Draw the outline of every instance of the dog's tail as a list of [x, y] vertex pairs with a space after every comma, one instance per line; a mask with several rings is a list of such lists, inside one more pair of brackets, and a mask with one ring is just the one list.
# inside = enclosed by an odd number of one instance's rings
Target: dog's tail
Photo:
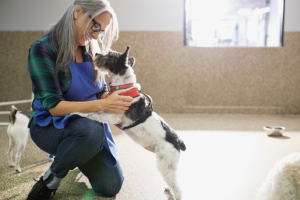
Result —
[[17, 109], [13, 104], [11, 107], [11, 111], [9, 116], [9, 120], [11, 124], [14, 124], [16, 119], [16, 114], [18, 110]]
[[183, 141], [180, 141], [180, 149], [183, 151], [187, 150], [186, 149], [186, 147]]

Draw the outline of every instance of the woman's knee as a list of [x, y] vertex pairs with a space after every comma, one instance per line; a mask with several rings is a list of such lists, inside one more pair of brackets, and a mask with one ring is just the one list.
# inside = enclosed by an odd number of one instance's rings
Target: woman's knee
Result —
[[102, 150], [95, 156], [90, 160], [82, 166], [78, 167], [82, 172], [89, 180], [95, 192], [100, 194], [104, 196], [114, 196], [120, 192], [124, 179], [123, 173], [119, 162], [118, 161], [116, 166], [112, 168], [106, 166], [103, 160], [103, 156], [104, 151]]
[[99, 123], [89, 119], [85, 118], [79, 118], [74, 120], [69, 124], [74, 126], [73, 129], [75, 128], [74, 136], [80, 139], [85, 140], [91, 141], [93, 143], [92, 141], [98, 141], [103, 142], [105, 135], [105, 131], [104, 129]]
[[124, 179], [125, 178], [121, 177], [118, 179], [113, 179], [109, 181], [107, 181], [103, 184], [95, 183], [91, 183], [92, 186], [95, 192], [99, 194], [107, 197], [111, 197], [115, 196], [120, 192]]

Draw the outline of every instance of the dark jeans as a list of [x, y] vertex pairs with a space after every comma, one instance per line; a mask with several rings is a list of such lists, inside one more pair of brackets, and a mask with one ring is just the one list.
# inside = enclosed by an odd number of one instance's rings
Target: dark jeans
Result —
[[50, 168], [53, 174], [61, 179], [67, 175], [68, 171], [78, 167], [81, 171], [89, 180], [93, 188], [96, 192], [105, 196], [114, 196], [120, 191], [124, 178], [119, 162], [117, 164], [115, 168], [110, 168], [105, 165], [103, 161], [103, 151], [107, 151], [103, 146], [105, 134], [103, 127], [98, 123], [86, 118], [79, 118], [75, 119], [70, 119], [68, 123], [64, 129], [56, 129], [53, 124], [43, 127], [35, 124], [31, 121], [30, 130], [31, 138], [39, 148], [46, 152], [56, 156]]

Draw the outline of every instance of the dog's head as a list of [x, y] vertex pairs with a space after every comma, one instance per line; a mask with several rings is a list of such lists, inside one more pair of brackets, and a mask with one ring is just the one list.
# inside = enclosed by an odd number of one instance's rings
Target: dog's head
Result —
[[106, 71], [115, 75], [118, 75], [123, 76], [127, 70], [128, 68], [133, 67], [133, 66], [135, 63], [135, 58], [133, 57], [128, 58], [128, 57], [130, 46], [128, 46], [126, 50], [123, 54], [115, 51], [111, 51], [107, 54], [106, 55], [100, 54], [96, 54], [94, 61], [95, 65], [96, 66], [102, 71]]

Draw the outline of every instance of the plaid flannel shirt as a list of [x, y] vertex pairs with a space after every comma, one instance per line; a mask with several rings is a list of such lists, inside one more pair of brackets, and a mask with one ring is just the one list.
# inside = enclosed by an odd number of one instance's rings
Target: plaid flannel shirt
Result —
[[[66, 75], [63, 67], [59, 71], [57, 75], [56, 70], [56, 61], [58, 52], [57, 48], [51, 38], [50, 34], [46, 34], [39, 39], [33, 44], [29, 50], [28, 61], [27, 67], [30, 77], [32, 81], [32, 90], [34, 94], [34, 99], [40, 100], [43, 106], [43, 110], [48, 110], [54, 107], [61, 101], [65, 101], [63, 96], [68, 92], [71, 86], [72, 82], [71, 75], [70, 73]], [[105, 83], [103, 90], [95, 95], [100, 99], [103, 93], [109, 92]], [[32, 112], [30, 118], [29, 125], [33, 116], [36, 112], [32, 106]], [[85, 53], [85, 47], [84, 50]]]

